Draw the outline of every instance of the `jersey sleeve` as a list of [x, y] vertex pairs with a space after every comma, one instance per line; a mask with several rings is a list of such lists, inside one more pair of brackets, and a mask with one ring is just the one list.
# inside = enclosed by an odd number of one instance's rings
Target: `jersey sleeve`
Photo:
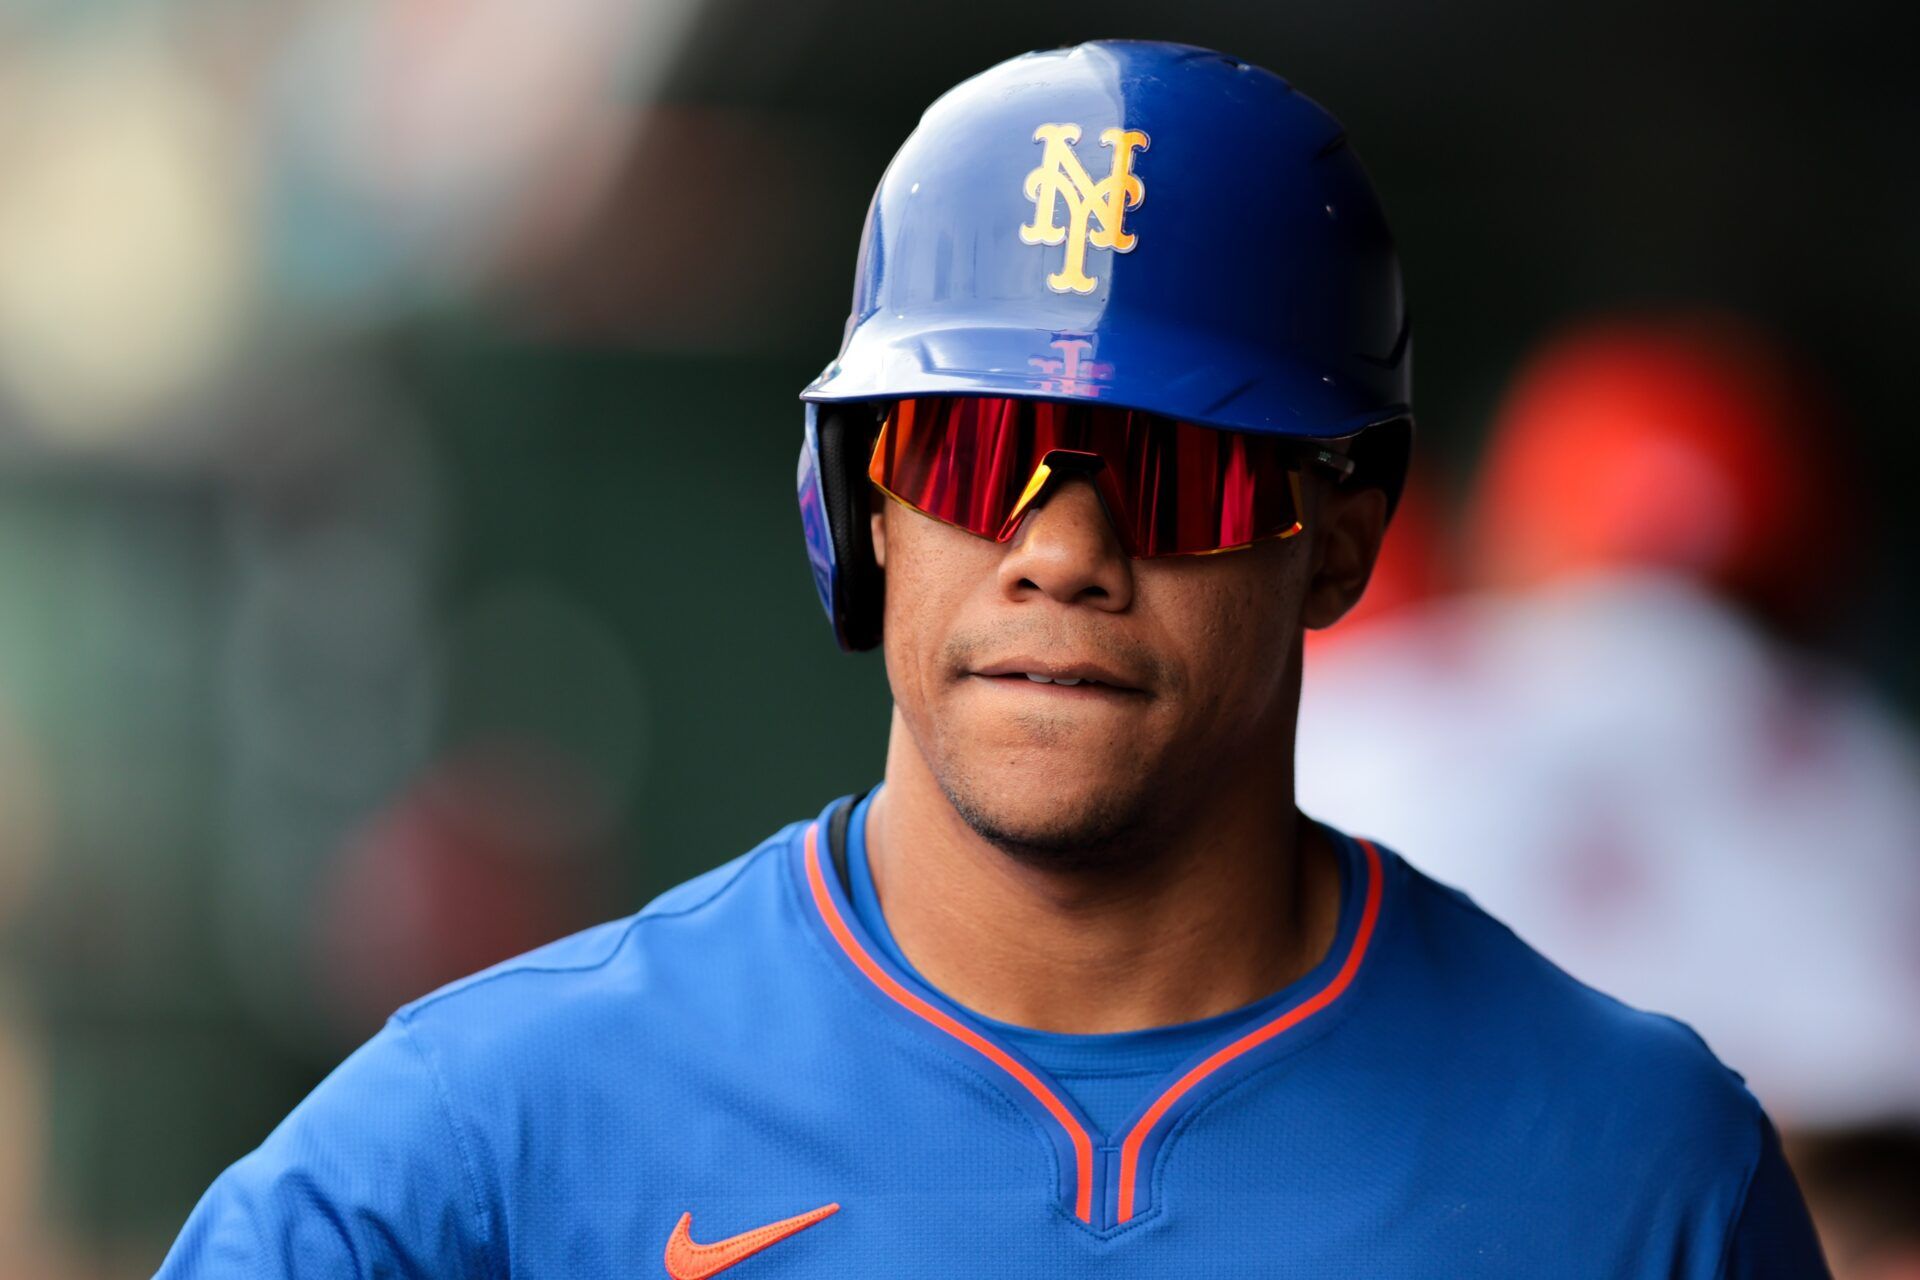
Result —
[[472, 1167], [428, 1051], [408, 1024], [396, 1017], [329, 1075], [256, 1149], [223, 1172], [197, 1204], [157, 1273], [156, 1280], [235, 1280], [270, 1277], [483, 1277], [492, 1274], [489, 1216], [476, 1190]]
[[1796, 1181], [1785, 1160], [1774, 1126], [1761, 1116], [1762, 1139], [1758, 1161], [1728, 1243], [1721, 1274], [1724, 1280], [1829, 1280], [1829, 1272], [1813, 1226]]

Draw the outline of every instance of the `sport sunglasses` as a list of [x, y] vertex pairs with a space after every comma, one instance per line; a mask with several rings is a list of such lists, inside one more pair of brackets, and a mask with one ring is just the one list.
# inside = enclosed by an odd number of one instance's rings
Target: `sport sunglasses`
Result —
[[1092, 482], [1128, 554], [1135, 558], [1216, 553], [1243, 548], [1261, 540], [1291, 537], [1302, 530], [1301, 470], [1309, 464], [1324, 467], [1344, 480], [1355, 470], [1351, 458], [1294, 438], [1219, 430], [1159, 415], [1103, 405], [1006, 397], [959, 396], [901, 399], [886, 414], [871, 456], [867, 476], [882, 492], [916, 511], [983, 537], [1006, 542], [1055, 476], [1084, 475]]

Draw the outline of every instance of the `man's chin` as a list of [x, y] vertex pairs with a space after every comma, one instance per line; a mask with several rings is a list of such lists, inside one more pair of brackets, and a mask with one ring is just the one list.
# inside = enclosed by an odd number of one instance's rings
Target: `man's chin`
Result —
[[1119, 789], [1100, 793], [1061, 795], [1009, 795], [1005, 789], [941, 783], [952, 808], [977, 835], [1013, 859], [1037, 869], [1064, 872], [1111, 868], [1134, 858], [1143, 842], [1143, 808], [1136, 796]]

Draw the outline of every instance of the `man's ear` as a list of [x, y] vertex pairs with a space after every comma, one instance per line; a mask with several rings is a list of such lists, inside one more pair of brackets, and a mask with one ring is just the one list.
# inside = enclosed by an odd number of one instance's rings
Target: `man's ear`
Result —
[[871, 513], [870, 518], [871, 542], [876, 563], [884, 570], [886, 558], [885, 510], [881, 509]]
[[1387, 522], [1388, 498], [1383, 490], [1373, 487], [1345, 487], [1329, 484], [1321, 488], [1312, 517], [1318, 529], [1309, 532], [1315, 541], [1314, 571], [1304, 598], [1302, 620], [1309, 630], [1332, 626], [1360, 600], [1378, 557]]

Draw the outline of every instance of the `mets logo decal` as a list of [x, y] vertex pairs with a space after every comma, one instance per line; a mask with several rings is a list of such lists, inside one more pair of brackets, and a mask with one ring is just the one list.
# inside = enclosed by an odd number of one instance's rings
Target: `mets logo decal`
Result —
[[[1044, 145], [1041, 163], [1025, 177], [1024, 194], [1035, 202], [1033, 221], [1018, 228], [1023, 244], [1066, 245], [1062, 268], [1046, 276], [1048, 287], [1058, 292], [1091, 293], [1098, 282], [1085, 271], [1085, 256], [1088, 245], [1123, 253], [1133, 249], [1138, 237], [1124, 229], [1124, 214], [1142, 204], [1145, 185], [1132, 171], [1133, 152], [1148, 148], [1150, 138], [1142, 131], [1107, 128], [1100, 135], [1099, 144], [1112, 149], [1111, 173], [1095, 183], [1073, 148], [1083, 132], [1078, 124], [1046, 124], [1037, 127], [1032, 139]], [[1066, 209], [1066, 226], [1058, 218], [1062, 202]]]

